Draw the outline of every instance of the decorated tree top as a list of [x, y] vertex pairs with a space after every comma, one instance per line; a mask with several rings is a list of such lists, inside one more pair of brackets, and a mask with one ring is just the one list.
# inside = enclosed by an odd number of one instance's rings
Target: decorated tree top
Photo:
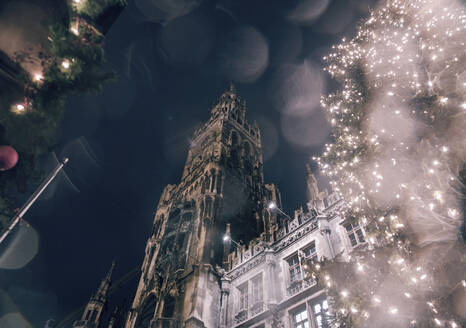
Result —
[[333, 179], [332, 184], [335, 190], [339, 191], [348, 203], [347, 220], [359, 221], [364, 228], [368, 242], [365, 249], [353, 253], [353, 274], [344, 278], [332, 277], [330, 266], [320, 273], [314, 268], [314, 272], [333, 297], [340, 324], [358, 327], [405, 327], [410, 325], [422, 327], [431, 325], [455, 327], [464, 318], [451, 304], [453, 295], [464, 286], [465, 263], [463, 242], [459, 237], [459, 229], [462, 220], [460, 171], [465, 164], [466, 56], [466, 10], [461, 2], [437, 0], [389, 0], [372, 12], [369, 18], [361, 24], [355, 37], [350, 40], [343, 39], [325, 59], [328, 63], [326, 70], [342, 84], [342, 90], [322, 98], [322, 104], [333, 127], [333, 142], [326, 145], [324, 153], [316, 159], [322, 172]]

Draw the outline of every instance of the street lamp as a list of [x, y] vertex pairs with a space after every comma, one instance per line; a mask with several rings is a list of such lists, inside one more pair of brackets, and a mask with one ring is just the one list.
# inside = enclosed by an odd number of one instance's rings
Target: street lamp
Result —
[[231, 241], [238, 247], [242, 246], [241, 245], [232, 239], [231, 236], [230, 236], [226, 234], [225, 234], [223, 238], [223, 241], [226, 242]]
[[271, 201], [268, 205], [268, 209], [271, 210], [277, 209], [280, 213], [289, 219], [292, 220], [289, 216], [289, 215], [282, 211], [277, 205], [274, 201]]

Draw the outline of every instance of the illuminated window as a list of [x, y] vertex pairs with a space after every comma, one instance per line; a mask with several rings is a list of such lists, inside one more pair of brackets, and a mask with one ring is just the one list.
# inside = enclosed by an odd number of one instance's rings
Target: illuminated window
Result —
[[293, 327], [296, 328], [309, 328], [309, 323], [307, 311], [305, 307], [302, 307], [293, 314]]
[[248, 286], [247, 282], [238, 287], [240, 293], [239, 302], [239, 311], [246, 310], [247, 310], [248, 306]]
[[330, 327], [329, 317], [330, 313], [328, 309], [328, 304], [327, 300], [322, 300], [319, 302], [314, 304], [312, 308], [316, 322], [317, 328], [325, 328]]
[[365, 241], [363, 233], [361, 229], [361, 228], [357, 222], [353, 223], [348, 223], [344, 225], [345, 228], [348, 236], [353, 247], [360, 243], [364, 243]]
[[252, 285], [251, 283], [252, 289], [252, 300], [253, 304], [256, 304], [262, 302], [263, 298], [263, 289], [262, 274], [258, 275], [252, 279]]
[[287, 260], [289, 266], [289, 270], [290, 282], [293, 283], [293, 282], [301, 280], [302, 278], [300, 263], [299, 259], [298, 254], [295, 254]]

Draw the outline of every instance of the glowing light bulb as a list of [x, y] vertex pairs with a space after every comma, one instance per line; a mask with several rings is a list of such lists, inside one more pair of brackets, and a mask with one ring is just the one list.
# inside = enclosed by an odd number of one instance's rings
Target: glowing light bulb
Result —
[[20, 111], [24, 111], [25, 108], [24, 105], [20, 104], [17, 104], [16, 107], [17, 110]]
[[36, 73], [34, 76], [34, 80], [37, 81], [41, 81], [43, 79], [43, 75], [39, 73]]
[[63, 68], [68, 69], [70, 67], [70, 63], [69, 60], [65, 59], [66, 60], [63, 60], [61, 64]]
[[389, 312], [393, 315], [397, 314], [398, 313], [398, 309], [395, 307], [391, 307], [393, 308], [390, 308]]
[[347, 297], [349, 295], [348, 291], [345, 290], [341, 292], [341, 294], [343, 297]]

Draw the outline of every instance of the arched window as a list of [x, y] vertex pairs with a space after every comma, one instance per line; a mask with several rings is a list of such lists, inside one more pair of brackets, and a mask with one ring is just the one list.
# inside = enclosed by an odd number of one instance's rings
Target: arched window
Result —
[[232, 146], [234, 146], [238, 144], [239, 140], [238, 135], [236, 131], [232, 131], [231, 134], [231, 142]]
[[137, 319], [137, 321], [135, 327], [138, 328], [144, 328], [149, 327], [150, 323], [154, 316], [155, 312], [156, 299], [154, 295], [152, 294], [144, 301], [142, 309]]
[[245, 156], [249, 156], [251, 152], [251, 147], [249, 143], [247, 142], [245, 142], [244, 145], [244, 152]]
[[210, 172], [211, 177], [210, 192], [213, 192], [214, 190], [216, 178], [216, 171], [213, 169], [211, 169]]
[[164, 318], [172, 318], [174, 314], [175, 308], [175, 298], [168, 295], [165, 299], [164, 302], [164, 304], [162, 316]]

